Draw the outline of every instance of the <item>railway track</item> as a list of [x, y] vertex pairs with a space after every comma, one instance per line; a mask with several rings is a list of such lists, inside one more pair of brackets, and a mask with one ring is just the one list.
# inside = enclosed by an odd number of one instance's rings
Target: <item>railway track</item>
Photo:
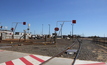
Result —
[[[15, 51], [27, 53], [40, 54], [38, 55], [52, 56], [52, 57], [59, 53], [59, 52], [63, 51], [69, 47], [72, 43], [71, 44], [72, 40], [58, 39], [57, 38], [57, 42], [56, 45], [35, 45], [37, 44], [33, 45], [29, 45], [15, 46], [7, 48], [3, 48], [1, 49]], [[107, 57], [106, 50], [107, 50], [106, 47], [101, 46], [103, 45], [99, 45], [97, 44], [92, 42], [92, 40], [84, 39], [83, 38], [81, 46], [81, 50], [77, 58], [77, 59], [84, 60], [99, 61], [103, 62], [107, 62], [106, 55]], [[60, 56], [60, 57], [67, 58], [73, 58], [71, 59], [75, 58], [76, 54], [72, 55], [68, 55], [64, 53], [61, 55]], [[79, 44], [77, 40], [73, 47], [70, 49], [78, 49], [79, 48]], [[80, 38], [79, 40], [81, 40]]]
[[60, 56], [66, 52], [67, 50], [72, 49], [73, 46], [78, 42], [79, 43], [78, 48], [76, 54], [72, 63], [72, 65], [74, 65], [77, 58], [79, 54], [81, 49], [81, 45], [82, 41], [80, 41], [77, 37], [74, 41], [73, 39], [73, 43], [64, 50], [53, 56], [49, 59], [41, 64], [39, 65], [43, 65], [51, 60], [56, 57]]

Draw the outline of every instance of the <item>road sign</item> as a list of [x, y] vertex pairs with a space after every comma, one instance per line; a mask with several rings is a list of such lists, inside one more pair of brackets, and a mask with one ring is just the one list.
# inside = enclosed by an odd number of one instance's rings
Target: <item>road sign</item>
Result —
[[59, 28], [57, 27], [53, 29], [56, 31], [59, 31]]
[[76, 24], [76, 20], [72, 20], [72, 23], [75, 24]]

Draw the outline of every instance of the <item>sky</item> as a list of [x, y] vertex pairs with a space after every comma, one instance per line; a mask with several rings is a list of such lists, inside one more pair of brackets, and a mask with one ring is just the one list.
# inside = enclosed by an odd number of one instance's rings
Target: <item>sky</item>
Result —
[[[11, 27], [15, 27], [17, 21], [18, 23], [17, 27], [15, 31], [22, 32], [28, 28], [28, 24], [30, 24], [30, 32], [32, 32], [32, 34], [42, 34], [42, 30], [43, 30], [43, 34], [49, 34], [49, 23], [50, 25], [50, 32], [51, 34], [54, 33], [54, 28], [57, 27], [61, 28], [61, 24], [64, 22], [57, 22], [60, 21], [71, 21], [69, 22], [65, 22], [62, 29], [62, 33], [63, 35], [67, 35], [71, 33], [69, 32], [72, 32], [72, 20], [76, 20], [76, 24], [74, 24], [73, 30], [73, 34], [81, 35], [86, 36], [95, 36], [93, 35], [100, 36], [107, 36], [107, 29], [106, 31], [107, 25], [107, 0], [0, 0], [0, 26], [7, 27], [8, 31], [9, 29], [10, 31]], [[23, 25], [22, 22], [26, 22], [27, 25]], [[59, 31], [56, 32], [59, 33]]]

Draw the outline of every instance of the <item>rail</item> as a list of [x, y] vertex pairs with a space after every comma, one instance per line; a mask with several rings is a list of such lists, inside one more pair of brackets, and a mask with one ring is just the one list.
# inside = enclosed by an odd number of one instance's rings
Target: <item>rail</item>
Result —
[[70, 49], [75, 45], [76, 41], [77, 40], [79, 43], [79, 47], [77, 51], [76, 55], [71, 65], [74, 65], [77, 58], [79, 54], [81, 49], [81, 45], [82, 41], [80, 41], [77, 37], [76, 39], [71, 45], [64, 50], [57, 54], [53, 56], [49, 59], [40, 64], [41, 65], [42, 65], [54, 58], [59, 56], [66, 52], [69, 48]]
[[79, 41], [77, 37], [77, 41], [79, 42], [79, 47], [75, 57], [73, 63], [72, 61], [72, 65], [74, 65], [75, 62], [79, 54], [81, 49], [81, 45], [82, 41]]

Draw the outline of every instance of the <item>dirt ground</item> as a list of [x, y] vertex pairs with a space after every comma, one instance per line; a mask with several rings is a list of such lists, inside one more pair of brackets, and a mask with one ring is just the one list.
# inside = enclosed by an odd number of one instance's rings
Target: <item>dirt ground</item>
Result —
[[[29, 42], [23, 43], [21, 41], [21, 44], [25, 44], [27, 45], [17, 46], [18, 45], [14, 46], [16, 45], [8, 47], [2, 47], [5, 45], [3, 45], [4, 43], [1, 43], [0, 44], [1, 45], [0, 48], [1, 49], [14, 51], [27, 53], [36, 54], [44, 55], [49, 56], [53, 56], [57, 54], [62, 51], [68, 47], [72, 44], [72, 40], [62, 39], [57, 39], [57, 43], [55, 45], [54, 43], [48, 44], [45, 43], [44, 40], [37, 40], [33, 42]], [[82, 41], [82, 45], [81, 50], [79, 54], [78, 59], [82, 60], [86, 60], [97, 61], [107, 62], [107, 50], [106, 52], [107, 48], [107, 47], [105, 47], [101, 45], [95, 43], [90, 40], [86, 39], [83, 39]], [[75, 55], [76, 54], [70, 55], [64, 53], [60, 56], [66, 58], [71, 58], [73, 59]], [[71, 49], [78, 49], [79, 44], [77, 41], [75, 44]], [[10, 41], [9, 43], [6, 43], [4, 44], [9, 44], [11, 45]], [[48, 42], [50, 42], [49, 40]], [[37, 43], [39, 44], [36, 44]]]

